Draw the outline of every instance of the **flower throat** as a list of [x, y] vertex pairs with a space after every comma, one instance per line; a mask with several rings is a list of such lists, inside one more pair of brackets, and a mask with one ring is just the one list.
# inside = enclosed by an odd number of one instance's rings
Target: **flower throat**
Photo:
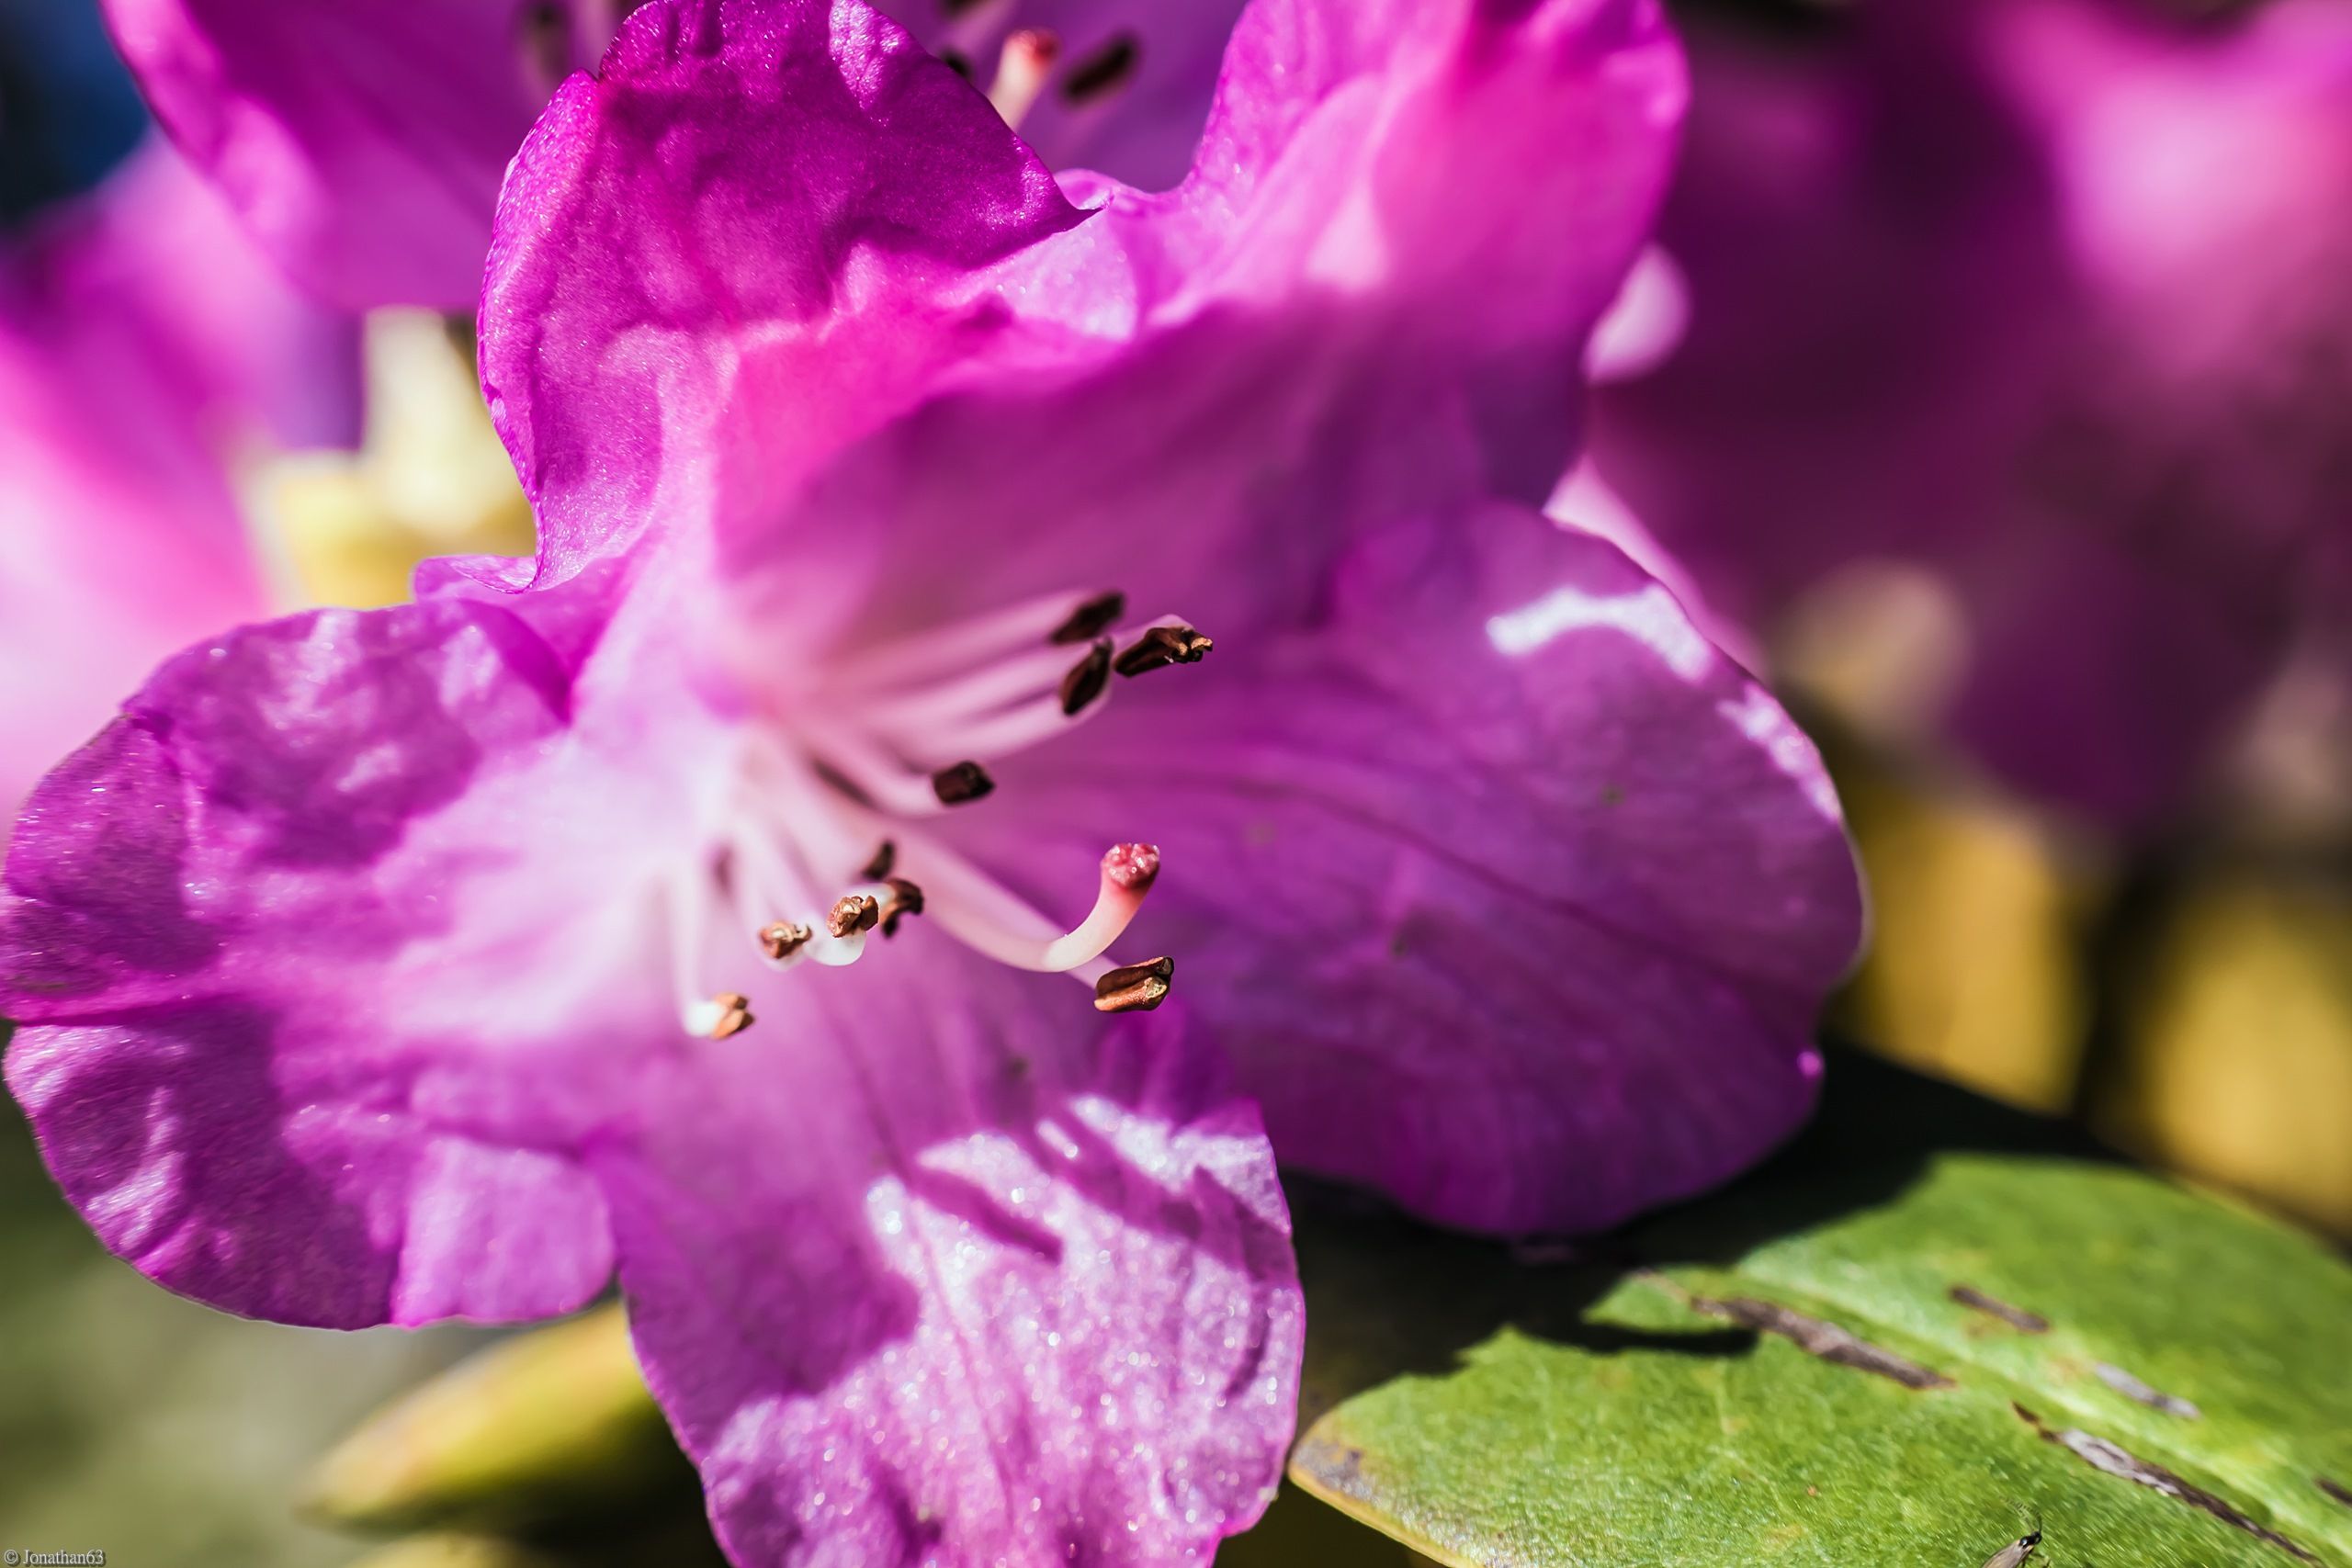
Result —
[[1213, 642], [1177, 616], [1129, 622], [1123, 592], [1056, 594], [860, 652], [829, 672], [819, 699], [753, 732], [718, 841], [672, 889], [673, 965], [682, 1026], [689, 1034], [726, 1040], [756, 1021], [745, 990], [701, 983], [712, 924], [734, 925], [749, 941], [741, 959], [783, 973], [809, 963], [835, 968], [860, 961], [876, 936], [887, 942], [910, 917], [927, 919], [978, 953], [1016, 969], [1070, 975], [1091, 987], [1099, 1011], [1152, 1010], [1169, 995], [1174, 964], [1166, 955], [1122, 966], [1106, 956], [1141, 907], [1161, 867], [1156, 845], [1116, 843], [1102, 856], [1093, 907], [1074, 926], [1059, 927], [923, 826], [926, 819], [986, 800], [998, 787], [986, 763], [1057, 738], [1106, 707], [1115, 682], [1203, 660]]

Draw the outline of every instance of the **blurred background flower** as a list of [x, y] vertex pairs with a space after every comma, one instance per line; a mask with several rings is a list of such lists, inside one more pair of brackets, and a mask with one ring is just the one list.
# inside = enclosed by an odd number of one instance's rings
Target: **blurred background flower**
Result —
[[[2346, 548], [2352, 548], [2352, 11], [2324, 0], [2215, 6], [2150, 0], [1863, 0], [1838, 6], [1756, 1], [1684, 6], [1696, 85], [1684, 160], [1659, 238], [1683, 280], [1686, 325], [1676, 351], [1599, 397], [1591, 468], [1828, 742], [1873, 888], [1874, 949], [1846, 997], [1845, 1026], [1900, 1056], [2032, 1106], [2074, 1111], [2138, 1150], [2341, 1230], [2352, 1210], [2340, 1129], [2352, 1124], [2352, 1026], [2329, 950], [2348, 843]], [[2216, 1005], [2232, 987], [2268, 998], [2258, 1012]]]

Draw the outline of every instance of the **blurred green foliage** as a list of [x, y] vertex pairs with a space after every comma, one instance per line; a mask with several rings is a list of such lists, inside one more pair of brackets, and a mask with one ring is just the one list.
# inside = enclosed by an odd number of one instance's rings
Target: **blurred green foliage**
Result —
[[357, 1556], [359, 1545], [297, 1517], [291, 1502], [319, 1454], [368, 1409], [487, 1340], [485, 1333], [462, 1328], [340, 1334], [240, 1320], [171, 1295], [106, 1253], [40, 1168], [28, 1131], [10, 1105], [0, 1121], [0, 1513], [9, 1546], [38, 1551], [106, 1550], [111, 1562], [195, 1568], [317, 1568]]

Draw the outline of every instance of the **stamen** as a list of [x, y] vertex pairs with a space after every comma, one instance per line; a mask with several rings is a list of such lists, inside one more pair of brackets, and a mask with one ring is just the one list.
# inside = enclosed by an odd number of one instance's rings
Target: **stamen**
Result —
[[1072, 106], [1082, 105], [1108, 96], [1133, 76], [1139, 62], [1140, 49], [1136, 35], [1124, 31], [1072, 65], [1060, 88], [1063, 98]]
[[894, 937], [900, 917], [922, 914], [926, 906], [922, 887], [905, 878], [890, 877], [885, 882], [890, 896], [883, 904], [880, 930], [885, 938]]
[[1152, 626], [1116, 658], [1114, 668], [1122, 677], [1130, 677], [1178, 663], [1188, 664], [1199, 662], [1214, 647], [1213, 640], [1188, 626], [1180, 623]]
[[862, 931], [854, 931], [846, 936], [815, 942], [809, 950], [811, 960], [823, 966], [841, 967], [855, 963], [863, 953], [868, 936]]
[[944, 806], [956, 806], [983, 798], [994, 790], [994, 780], [977, 761], [966, 761], [937, 771], [931, 775], [932, 788], [938, 802]]
[[827, 916], [827, 929], [833, 938], [843, 939], [872, 930], [880, 919], [880, 903], [871, 896], [853, 893], [839, 899]]
[[1103, 856], [1096, 903], [1086, 918], [1068, 932], [1055, 933], [1042, 916], [944, 846], [925, 845], [922, 852], [923, 871], [930, 886], [929, 912], [949, 933], [986, 956], [1013, 967], [1046, 974], [1071, 971], [1098, 958], [1127, 928], [1159, 874], [1159, 855], [1155, 846], [1142, 844], [1119, 844]]
[[1078, 606], [1048, 637], [1049, 643], [1057, 646], [1074, 645], [1095, 638], [1125, 617], [1126, 598], [1121, 591], [1112, 590], [1097, 595]]
[[886, 911], [886, 902], [897, 897], [889, 885], [868, 885], [853, 888], [837, 900], [823, 920], [831, 940], [816, 942], [810, 952], [820, 964], [839, 967], [856, 962], [867, 945], [868, 934], [879, 924]]
[[1096, 640], [1086, 656], [1064, 676], [1057, 692], [1061, 712], [1067, 716], [1074, 716], [1102, 695], [1108, 686], [1111, 671], [1114, 643], [1109, 637], [1102, 637]]
[[753, 821], [741, 824], [731, 838], [732, 891], [738, 917], [754, 931], [754, 942], [763, 961], [778, 972], [787, 972], [810, 957], [816, 924], [812, 917], [791, 919], [775, 917], [775, 910], [805, 908], [808, 882], [788, 864], [783, 842]]
[[1166, 998], [1171, 989], [1173, 960], [1164, 955], [1140, 964], [1112, 969], [1095, 983], [1095, 1008], [1102, 1012], [1116, 1013], [1155, 1010]]
[[758, 940], [770, 963], [784, 965], [800, 956], [815, 936], [811, 927], [803, 922], [778, 920], [761, 928]]
[[[930, 755], [960, 754], [1001, 760], [1066, 733], [1073, 725], [1089, 721], [1108, 707], [1108, 681], [1096, 685], [1090, 660], [1063, 673], [1062, 690], [1041, 692], [1032, 702], [976, 716], [936, 719], [922, 728], [896, 728], [901, 722], [894, 713], [885, 716], [895, 741]], [[1109, 660], [1102, 664], [1107, 676]]]
[[517, 13], [516, 24], [524, 85], [536, 99], [548, 97], [563, 82], [572, 66], [572, 24], [565, 6], [554, 0], [536, 0]]
[[1002, 759], [1066, 733], [1073, 725], [1083, 723], [1108, 707], [1107, 694], [1076, 714], [1064, 713], [1059, 698], [1049, 693], [1026, 707], [1010, 710], [933, 739], [940, 748]]
[[1077, 596], [1065, 590], [963, 622], [932, 628], [843, 659], [832, 674], [842, 689], [865, 689], [929, 678], [944, 671], [961, 671], [1016, 649], [1032, 648], [1049, 641], [1054, 632], [1102, 596], [1081, 602], [1073, 609]]
[[976, 68], [970, 59], [961, 51], [951, 48], [940, 50], [939, 58], [943, 63], [967, 81], [973, 81], [976, 77]]
[[[801, 719], [802, 739], [810, 749], [806, 769], [832, 788], [837, 795], [873, 807], [896, 819], [935, 814], [943, 806], [931, 779], [893, 750], [876, 744], [871, 735], [853, 723], [835, 723], [813, 714]], [[790, 768], [775, 769], [775, 783], [788, 790]]]
[[[1094, 990], [1097, 1009], [1108, 1012], [1150, 1010], [1169, 995], [1172, 960], [1116, 967], [1107, 952], [1127, 929], [1159, 872], [1159, 852], [1149, 844], [1117, 844], [1102, 857], [1094, 907], [1067, 931], [917, 825], [922, 818], [991, 795], [997, 784], [983, 761], [1058, 734], [1106, 706], [1113, 676], [1201, 660], [1213, 642], [1177, 616], [1125, 623], [1127, 598], [1114, 590], [1087, 597], [1059, 593], [886, 646], [867, 654], [855, 680], [837, 682], [749, 736], [733, 824], [716, 858], [696, 874], [677, 939], [684, 954], [699, 949], [688, 927], [716, 889], [772, 966], [854, 964], [876, 929], [888, 939], [907, 916], [924, 915], [980, 953], [1019, 969], [1068, 975]], [[704, 1002], [682, 962], [682, 1011], [694, 1032], [724, 1038], [750, 1026], [750, 1005], [730, 992]], [[1131, 645], [1121, 654], [1117, 626], [1136, 626]], [[826, 885], [842, 890], [828, 908], [820, 901]], [[863, 862], [848, 886], [833, 879]], [[897, 873], [903, 859], [921, 883]]]
[[1069, 652], [1061, 649], [1046, 648], [985, 662], [953, 677], [910, 691], [884, 694], [860, 705], [860, 720], [867, 726], [898, 732], [929, 730], [1051, 691], [1068, 670]]
[[684, 1021], [689, 1032], [715, 1041], [727, 1039], [741, 1032], [754, 1021], [747, 998], [736, 993], [721, 993], [708, 1000], [697, 1003], [686, 1010]]
[[706, 863], [683, 867], [669, 879], [664, 889], [671, 946], [670, 958], [673, 994], [682, 1027], [686, 1034], [719, 1040], [749, 1024], [749, 1013], [721, 1032], [716, 1032], [729, 1021], [729, 1003], [742, 1000], [733, 993], [719, 992], [715, 1000], [702, 993], [697, 976], [708, 933], [714, 886], [714, 867]]
[[1024, 28], [1009, 35], [1003, 45], [993, 82], [988, 91], [989, 100], [1008, 127], [1017, 129], [1042, 92], [1061, 51], [1057, 35], [1045, 28]]

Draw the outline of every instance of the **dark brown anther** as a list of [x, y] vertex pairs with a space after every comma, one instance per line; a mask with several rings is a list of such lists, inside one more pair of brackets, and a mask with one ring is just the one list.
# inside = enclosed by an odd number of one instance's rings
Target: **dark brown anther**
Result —
[[858, 874], [862, 881], [877, 882], [889, 878], [895, 866], [895, 841], [887, 839], [882, 840], [875, 852]]
[[976, 78], [976, 69], [970, 59], [959, 51], [945, 49], [939, 53], [940, 61], [958, 75], [970, 82]]
[[940, 10], [944, 17], [952, 20], [971, 11], [981, 4], [983, 0], [938, 0]]
[[806, 924], [779, 920], [762, 928], [757, 937], [764, 954], [772, 961], [781, 962], [805, 947], [813, 938], [813, 931]]
[[516, 18], [526, 82], [538, 91], [547, 94], [561, 83], [572, 68], [573, 49], [571, 17], [565, 6], [553, 0], [535, 0], [522, 8]]
[[749, 1009], [748, 998], [741, 994], [722, 993], [712, 999], [719, 1010], [719, 1015], [707, 1032], [707, 1037], [715, 1041], [727, 1039], [746, 1030], [755, 1021]]
[[1117, 623], [1125, 615], [1126, 602], [1124, 593], [1115, 590], [1100, 593], [1079, 605], [1048, 637], [1049, 643], [1057, 646], [1080, 644], [1093, 639]]
[[1170, 957], [1160, 956], [1143, 963], [1114, 969], [1096, 982], [1094, 1005], [1098, 1011], [1115, 1013], [1154, 1010], [1167, 998], [1171, 987], [1173, 964]]
[[891, 895], [884, 904], [880, 930], [886, 938], [894, 936], [900, 917], [922, 914], [924, 908], [924, 897], [919, 886], [904, 878], [891, 877], [886, 880]]
[[827, 917], [827, 929], [833, 937], [842, 939], [873, 929], [880, 919], [880, 905], [872, 896], [851, 894], [838, 899]]
[[1098, 638], [1086, 656], [1067, 672], [1059, 686], [1060, 708], [1066, 716], [1074, 716], [1098, 699], [1107, 688], [1111, 673], [1113, 644], [1109, 637]]
[[1123, 32], [1075, 62], [1071, 66], [1061, 85], [1062, 97], [1070, 105], [1081, 105], [1108, 95], [1133, 76], [1139, 62], [1140, 47], [1134, 34]]
[[1122, 677], [1132, 677], [1170, 665], [1198, 663], [1214, 647], [1213, 640], [1187, 625], [1150, 626], [1138, 640], [1118, 655], [1114, 667]]
[[996, 785], [992, 778], [977, 761], [966, 761], [938, 771], [932, 775], [931, 781], [935, 797], [942, 805], [955, 806], [980, 799], [992, 792]]

